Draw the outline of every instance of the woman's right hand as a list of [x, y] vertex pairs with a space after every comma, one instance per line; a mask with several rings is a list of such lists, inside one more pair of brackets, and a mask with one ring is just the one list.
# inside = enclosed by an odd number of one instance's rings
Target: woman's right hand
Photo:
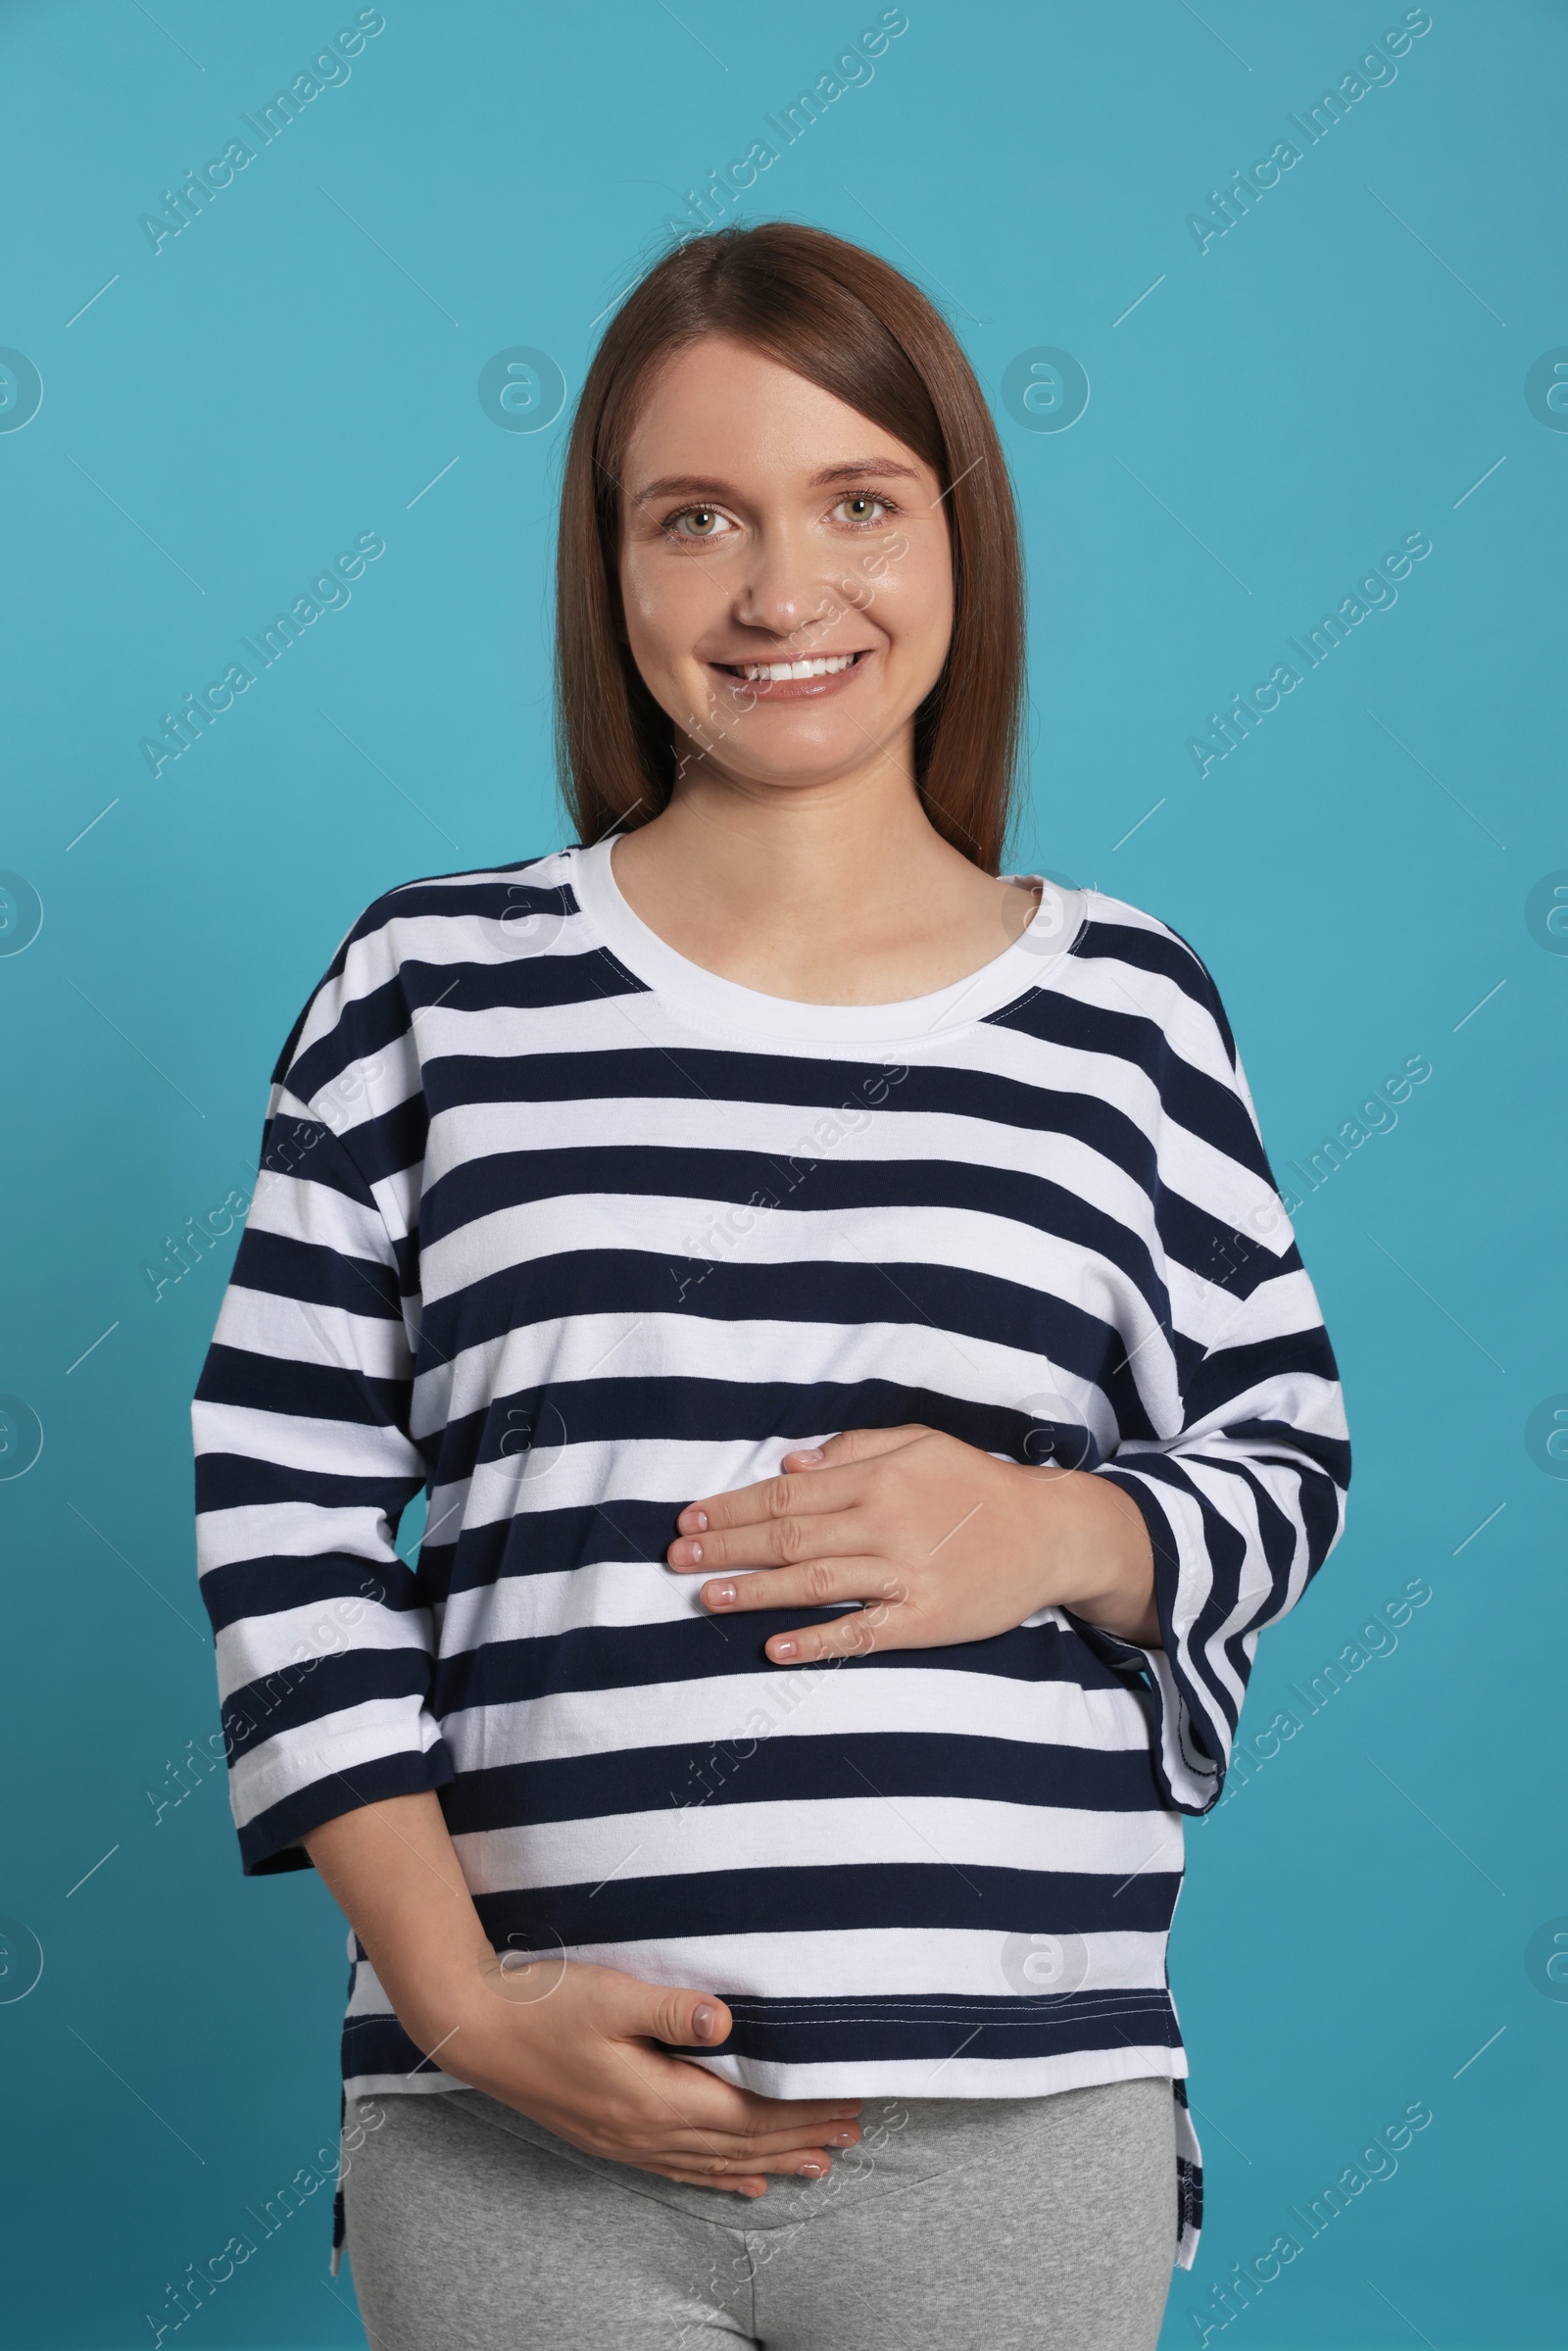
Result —
[[726, 2003], [710, 1992], [655, 1985], [617, 1970], [558, 1958], [494, 1952], [480, 1921], [434, 1791], [365, 1804], [307, 1833], [303, 1842], [363, 1944], [397, 2017], [416, 2044], [457, 2078], [525, 2114], [582, 2150], [682, 2181], [759, 2197], [771, 2174], [821, 2178], [832, 2155], [859, 2139], [857, 2099], [781, 2100], [741, 2089], [672, 2052], [672, 2046], [718, 2048], [733, 2025]]
[[[461, 2001], [462, 2019], [441, 2060], [453, 2073], [588, 2152], [678, 2180], [757, 2196], [764, 2193], [767, 2175], [824, 2176], [832, 2154], [859, 2140], [859, 2100], [784, 2101], [742, 2089], [673, 2053], [666, 2044], [718, 2047], [727, 2037], [733, 2021], [725, 2003], [712, 1993], [652, 1984], [617, 1970], [578, 1962], [507, 1953], [479, 1966], [479, 1994]], [[443, 2009], [440, 2004], [421, 2023], [433, 2047]]]

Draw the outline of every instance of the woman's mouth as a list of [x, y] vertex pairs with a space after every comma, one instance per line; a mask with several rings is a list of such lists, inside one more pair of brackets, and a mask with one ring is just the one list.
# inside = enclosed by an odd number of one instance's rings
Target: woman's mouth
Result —
[[872, 649], [861, 648], [852, 653], [760, 662], [715, 662], [710, 665], [738, 686], [748, 687], [760, 700], [814, 698], [836, 691], [868, 659]]

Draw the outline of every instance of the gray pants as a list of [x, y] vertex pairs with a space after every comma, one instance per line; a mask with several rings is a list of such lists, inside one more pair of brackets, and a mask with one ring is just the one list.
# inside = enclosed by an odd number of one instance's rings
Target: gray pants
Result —
[[772, 2179], [765, 2196], [749, 2203], [724, 2190], [687, 2186], [577, 2150], [532, 2120], [473, 2089], [361, 2099], [348, 2116], [367, 2131], [344, 2175], [347, 2247], [371, 2351], [953, 2351], [969, 2342], [991, 2351], [1153, 2351], [1169, 2283], [1176, 2233], [1173, 2094], [1166, 2080], [1143, 2079], [1027, 2098], [866, 2100], [860, 2140], [819, 2182]]

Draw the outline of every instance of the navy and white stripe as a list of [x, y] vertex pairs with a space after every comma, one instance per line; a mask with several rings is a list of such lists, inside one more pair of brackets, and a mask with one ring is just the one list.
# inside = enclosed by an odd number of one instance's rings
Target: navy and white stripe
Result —
[[[705, 974], [648, 932], [618, 894], [606, 845], [393, 890], [354, 926], [288, 1041], [273, 1082], [259, 1184], [195, 1406], [201, 1583], [214, 1625], [243, 1866], [258, 1873], [307, 1866], [301, 1836], [358, 1803], [436, 1788], [491, 1941], [567, 1953], [723, 1994], [737, 2026], [713, 2072], [774, 2095], [1017, 2095], [1187, 2068], [1164, 1968], [1187, 1813], [1216, 1802], [1259, 1631], [1293, 1605], [1340, 1534], [1349, 1458], [1335, 1361], [1271, 1174], [1224, 1011], [1200, 959], [1161, 922], [1102, 895], [1046, 892], [1034, 927], [971, 979], [905, 1005], [799, 1006]], [[1052, 1607], [998, 1640], [785, 1672], [761, 1654], [768, 1634], [832, 1613], [791, 1610], [715, 1623], [662, 1558], [684, 1501], [770, 1475], [786, 1450], [851, 1427], [926, 1422], [1004, 1458], [1060, 1461], [1112, 1478], [1143, 1510], [1155, 1549], [1163, 1648], [1146, 1652]], [[455, 2085], [409, 2042], [354, 1937], [343, 2066], [350, 2094]], [[1197, 2234], [1199, 2164], [1179, 2087], [1184, 2263]], [[413, 1566], [394, 1547], [400, 1516], [423, 1491], [428, 1524]]]

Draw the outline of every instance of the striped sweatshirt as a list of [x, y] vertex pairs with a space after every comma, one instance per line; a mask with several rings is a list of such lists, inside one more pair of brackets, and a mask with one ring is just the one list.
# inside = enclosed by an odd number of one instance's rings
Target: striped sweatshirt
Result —
[[[277, 1062], [256, 1190], [194, 1407], [200, 1576], [215, 1634], [231, 1799], [247, 1873], [309, 1867], [301, 1837], [356, 1805], [435, 1788], [489, 1939], [719, 1992], [735, 2017], [728, 2043], [692, 2061], [777, 2097], [1029, 2095], [1142, 2076], [1170, 2078], [1178, 2109], [1179, 2261], [1191, 2262], [1201, 2200], [1165, 1944], [1182, 1873], [1182, 1819], [1217, 1801], [1259, 1631], [1293, 1606], [1341, 1533], [1349, 1457], [1336, 1363], [1268, 1162], [1226, 1016], [1204, 964], [1163, 922], [1098, 893], [1044, 888], [1031, 927], [972, 976], [917, 1000], [855, 1006], [793, 1003], [722, 980], [673, 952], [620, 896], [608, 843], [393, 889], [354, 925]], [[779, 1668], [761, 1644], [832, 1608], [713, 1618], [662, 1557], [685, 1502], [775, 1473], [784, 1453], [850, 1428], [925, 1423], [1005, 1460], [1072, 1466], [1114, 1481], [1144, 1514], [1153, 1549], [1161, 1645], [1143, 1649], [1053, 1605], [992, 1640]], [[348, 2095], [463, 2086], [408, 2039], [353, 1933], [342, 2070]], [[399, 1521], [424, 1496], [423, 1537], [398, 1544]]]

